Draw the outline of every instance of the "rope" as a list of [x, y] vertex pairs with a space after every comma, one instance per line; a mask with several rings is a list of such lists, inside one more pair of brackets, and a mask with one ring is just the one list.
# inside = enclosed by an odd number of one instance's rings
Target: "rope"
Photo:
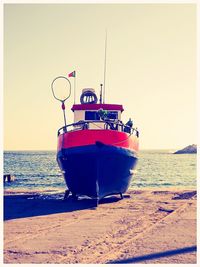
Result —
[[91, 123], [100, 129], [105, 129], [101, 127], [100, 126], [93, 122]]

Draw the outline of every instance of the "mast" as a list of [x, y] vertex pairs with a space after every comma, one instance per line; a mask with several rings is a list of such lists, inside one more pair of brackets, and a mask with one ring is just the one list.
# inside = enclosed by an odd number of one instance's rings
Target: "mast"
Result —
[[105, 44], [105, 50], [104, 65], [104, 80], [103, 95], [103, 103], [105, 103], [105, 92], [106, 78], [106, 61], [107, 47], [107, 29], [106, 29]]
[[100, 84], [101, 87], [100, 92], [100, 104], [102, 104], [102, 90], [103, 84]]

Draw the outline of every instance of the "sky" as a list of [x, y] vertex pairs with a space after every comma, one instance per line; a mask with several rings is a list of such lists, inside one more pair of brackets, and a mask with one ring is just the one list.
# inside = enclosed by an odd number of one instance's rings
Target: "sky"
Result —
[[[197, 91], [196, 87], [197, 77], [196, 63], [197, 54], [196, 4], [135, 4], [69, 4], [4, 4], [4, 24], [3, 41], [4, 49], [3, 76], [4, 80], [3, 89], [3, 150], [56, 150], [57, 144], [57, 130], [64, 125], [63, 116], [60, 103], [54, 99], [51, 90], [51, 83], [55, 77], [62, 75], [67, 77], [70, 72], [76, 70], [76, 103], [79, 103], [80, 94], [83, 88], [94, 88], [99, 96], [100, 85], [104, 80], [104, 54], [105, 32], [107, 28], [106, 92], [105, 97], [106, 103], [123, 104], [124, 110], [122, 119], [125, 123], [130, 116], [133, 120], [135, 126], [140, 130], [140, 149], [178, 149], [197, 142]], [[71, 110], [74, 100], [73, 93], [66, 103], [66, 115], [68, 124], [73, 122], [73, 114]], [[71, 80], [73, 90], [73, 77]]]

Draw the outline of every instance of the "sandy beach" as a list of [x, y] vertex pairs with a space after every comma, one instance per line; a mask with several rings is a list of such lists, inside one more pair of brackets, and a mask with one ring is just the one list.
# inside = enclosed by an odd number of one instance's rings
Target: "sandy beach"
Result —
[[71, 263], [140, 263], [165, 263], [170, 264], [175, 263], [190, 264], [196, 264], [196, 190], [190, 189], [153, 189], [129, 190], [122, 200], [119, 196], [113, 196], [102, 200], [96, 209], [92, 200], [84, 198], [77, 201], [69, 200], [63, 202], [61, 193], [49, 194], [41, 196], [40, 192], [15, 192], [7, 190], [4, 193], [4, 263], [60, 263], [64, 264]]

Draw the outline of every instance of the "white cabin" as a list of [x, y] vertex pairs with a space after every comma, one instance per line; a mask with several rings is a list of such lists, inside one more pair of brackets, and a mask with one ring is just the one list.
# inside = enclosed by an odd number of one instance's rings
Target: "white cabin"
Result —
[[92, 122], [88, 125], [90, 125], [90, 129], [95, 129], [104, 128], [104, 122], [101, 118], [99, 114], [99, 110], [107, 111], [106, 118], [115, 121], [121, 121], [121, 114], [123, 111], [123, 107], [122, 105], [114, 104], [107, 104], [97, 103], [97, 98], [94, 89], [88, 88], [87, 89], [83, 89], [82, 94], [80, 98], [81, 104], [75, 104], [72, 106], [72, 110], [74, 113], [74, 123], [76, 123], [80, 121], [85, 121]]

